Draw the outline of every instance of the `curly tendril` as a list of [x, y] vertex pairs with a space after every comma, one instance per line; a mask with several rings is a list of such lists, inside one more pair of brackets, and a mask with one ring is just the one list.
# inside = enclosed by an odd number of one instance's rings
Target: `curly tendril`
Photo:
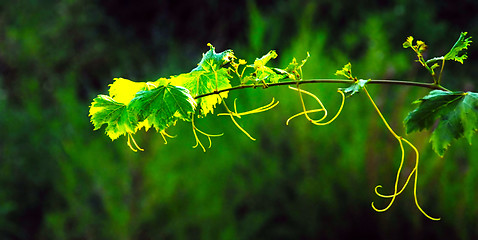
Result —
[[263, 112], [271, 109], [278, 105], [279, 101], [275, 102], [275, 100], [273, 97], [272, 102], [266, 105], [255, 109], [240, 113], [239, 114], [237, 110], [236, 101], [237, 99], [234, 100], [234, 112], [231, 111], [227, 105], [224, 100], [222, 102], [227, 112], [228, 113], [221, 113], [217, 115], [220, 116], [230, 116], [231, 119], [238, 129], [239, 129], [249, 138], [254, 141], [257, 140], [251, 136], [246, 130], [239, 125], [235, 119], [235, 117], [240, 118], [245, 115], [253, 114]]
[[202, 131], [198, 129], [195, 125], [194, 121], [194, 117], [193, 115], [191, 122], [194, 136], [197, 144], [192, 147], [195, 148], [198, 146], [199, 146], [204, 150], [202, 151], [206, 152], [206, 150], [204, 146], [198, 137], [197, 133], [199, 133], [207, 137], [209, 142], [209, 144], [208, 148], [211, 148], [212, 144], [211, 137], [219, 137], [223, 135], [223, 133], [219, 134], [209, 134]]
[[160, 132], [160, 133], [163, 139], [165, 144], [166, 144], [168, 143], [166, 137], [173, 138], [177, 137], [176, 136], [172, 136], [168, 134], [165, 130], [161, 131]]
[[247, 137], [254, 141], [257, 140], [251, 136], [246, 130], [239, 125], [235, 119], [235, 117], [234, 112], [230, 111], [230, 110], [224, 100], [222, 99], [223, 100], [222, 102], [227, 112], [225, 115], [229, 115], [231, 119], [238, 129], [242, 131]]
[[[234, 101], [234, 112], [230, 112], [236, 117], [241, 118], [241, 116], [258, 113], [263, 112], [269, 110], [273, 108], [279, 104], [279, 101], [275, 102], [275, 101], [274, 97], [271, 102], [271, 103], [268, 104], [258, 108], [244, 112], [238, 113], [236, 103], [237, 97]], [[228, 116], [231, 114], [229, 113], [220, 113], [216, 115], [219, 116]]]
[[[322, 125], [326, 125], [332, 123], [340, 114], [343, 108], [345, 100], [345, 96], [343, 92], [344, 91], [339, 90], [337, 91], [341, 94], [342, 98], [341, 106], [336, 114], [333, 118], [326, 122], [322, 122], [323, 120], [327, 118], [328, 114], [327, 110], [323, 104], [320, 100], [316, 95], [302, 89], [300, 89], [299, 85], [297, 88], [291, 87], [289, 85], [289, 88], [298, 92], [299, 92], [299, 94], [303, 111], [290, 117], [286, 122], [286, 125], [289, 125], [290, 120], [291, 120], [296, 117], [303, 115], [309, 120], [312, 124], [322, 126]], [[321, 108], [317, 109], [307, 110], [302, 96], [302, 93], [306, 94], [312, 97], [318, 102], [321, 107]], [[315, 120], [311, 119], [308, 114], [317, 112], [321, 112], [322, 110], [324, 114], [321, 119]]]
[[[135, 152], [137, 152], [137, 150], [144, 151], [144, 149], [140, 148], [133, 137], [131, 133], [128, 132], [127, 134], [128, 136], [127, 144], [130, 148], [132, 150]], [[135, 147], [134, 148], [131, 144], [132, 141]]]
[[[412, 175], [414, 174], [415, 177], [414, 182], [414, 188], [413, 190], [415, 203], [420, 212], [428, 218], [432, 220], [440, 220], [440, 218], [435, 218], [428, 215], [420, 206], [418, 202], [417, 193], [418, 171], [419, 157], [419, 153], [417, 148], [411, 143], [406, 139], [396, 134], [390, 126], [375, 103], [364, 85], [363, 89], [376, 111], [391, 134], [396, 138], [400, 145], [401, 153], [401, 160], [399, 168], [397, 172], [394, 187], [394, 193], [390, 195], [386, 195], [378, 193], [378, 189], [382, 187], [381, 185], [376, 186], [375, 192], [379, 197], [386, 198], [391, 198], [391, 200], [387, 207], [380, 209], [376, 208], [373, 201], [371, 204], [373, 209], [378, 212], [383, 212], [389, 209], [393, 203], [396, 197], [401, 194], [410, 181]], [[405, 153], [403, 145], [403, 141], [414, 150], [416, 158], [415, 161], [415, 166], [408, 176], [406, 181], [400, 191], [398, 191], [398, 187], [400, 174], [403, 166]]]

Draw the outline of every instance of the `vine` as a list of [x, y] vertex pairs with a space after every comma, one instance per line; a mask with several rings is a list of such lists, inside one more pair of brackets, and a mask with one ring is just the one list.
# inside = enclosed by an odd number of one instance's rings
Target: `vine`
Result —
[[[220, 136], [224, 134], [209, 134], [197, 128], [194, 119], [213, 114], [217, 104], [222, 104], [226, 112], [216, 114], [220, 116], [228, 116], [237, 128], [251, 140], [256, 140], [238, 121], [242, 116], [259, 113], [270, 110], [280, 103], [273, 98], [269, 104], [242, 112], [238, 111], [235, 98], [232, 111], [226, 101], [229, 92], [249, 88], [265, 88], [277, 86], [287, 86], [297, 93], [302, 109], [287, 120], [286, 125], [293, 119], [303, 116], [314, 125], [328, 125], [338, 118], [347, 99], [359, 92], [364, 92], [388, 131], [397, 141], [401, 150], [400, 164], [395, 179], [393, 194], [380, 194], [381, 184], [375, 187], [376, 196], [391, 200], [387, 206], [380, 209], [372, 201], [372, 208], [379, 213], [389, 209], [414, 176], [413, 183], [414, 200], [417, 207], [430, 220], [440, 220], [427, 214], [418, 203], [417, 194], [419, 151], [412, 143], [394, 131], [388, 123], [365, 86], [372, 84], [392, 84], [425, 88], [430, 89], [429, 94], [415, 101], [417, 108], [410, 112], [404, 121], [407, 133], [434, 128], [430, 138], [434, 150], [441, 158], [454, 139], [466, 138], [470, 144], [472, 137], [478, 129], [478, 93], [471, 92], [451, 91], [441, 85], [445, 62], [449, 60], [462, 63], [467, 57], [465, 51], [471, 43], [471, 37], [466, 37], [467, 33], [463, 32], [447, 54], [426, 60], [423, 53], [428, 47], [422, 40], [415, 41], [410, 35], [403, 44], [403, 48], [411, 48], [417, 57], [417, 61], [431, 74], [432, 82], [360, 79], [352, 74], [352, 66], [349, 62], [335, 74], [345, 79], [303, 79], [302, 69], [310, 54], [299, 63], [294, 57], [287, 67], [282, 69], [266, 66], [269, 62], [278, 56], [274, 50], [248, 64], [245, 60], [237, 58], [231, 49], [216, 54], [214, 47], [209, 43], [210, 50], [204, 53], [197, 67], [190, 72], [159, 79], [153, 82], [135, 82], [121, 78], [115, 78], [109, 89], [109, 95], [98, 95], [91, 104], [89, 115], [95, 131], [106, 123], [106, 133], [113, 141], [123, 135], [127, 137], [127, 145], [134, 151], [144, 151], [137, 143], [133, 137], [135, 133], [143, 128], [147, 131], [153, 126], [167, 144], [166, 136], [172, 138], [165, 130], [174, 125], [179, 120], [190, 122], [196, 143], [193, 147], [199, 147], [206, 152], [206, 148], [199, 136], [207, 137], [209, 149], [212, 145], [211, 138]], [[301, 88], [301, 84], [322, 84], [333, 83], [349, 84], [348, 88], [341, 88], [337, 90], [341, 97], [341, 104], [335, 115], [327, 120], [329, 116], [326, 107], [316, 95]], [[415, 164], [402, 187], [399, 186], [400, 176], [405, 159], [405, 144], [415, 153]], [[304, 100], [306, 96], [315, 100], [320, 107], [315, 109], [307, 107]], [[323, 113], [320, 118], [314, 119], [309, 115], [313, 113]], [[237, 80], [237, 86], [230, 85], [233, 80]], [[437, 75], [436, 68], [441, 68]]]

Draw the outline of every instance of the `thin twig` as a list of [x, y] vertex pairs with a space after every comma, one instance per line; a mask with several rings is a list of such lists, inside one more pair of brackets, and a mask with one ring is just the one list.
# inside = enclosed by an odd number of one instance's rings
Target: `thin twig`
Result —
[[[442, 86], [431, 83], [425, 83], [409, 81], [399, 80], [371, 80], [366, 84], [385, 84], [400, 85], [413, 86], [431, 89], [434, 90], [438, 90], [449, 91]], [[266, 85], [269, 87], [287, 85], [307, 84], [318, 83], [331, 83], [350, 84], [354, 83], [354, 80], [344, 79], [310, 79], [308, 80], [294, 81], [290, 81], [275, 83], [270, 83]], [[219, 90], [204, 94], [193, 97], [196, 99], [202, 98], [208, 96], [225, 92], [249, 88], [255, 88], [259, 86], [252, 84], [248, 84], [246, 85], [241, 85], [229, 88]]]

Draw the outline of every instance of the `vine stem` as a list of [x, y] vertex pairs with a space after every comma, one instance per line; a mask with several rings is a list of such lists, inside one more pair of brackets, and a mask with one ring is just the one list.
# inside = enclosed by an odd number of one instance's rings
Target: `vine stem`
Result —
[[[449, 91], [449, 90], [439, 85], [432, 83], [424, 83], [411, 81], [397, 80], [371, 80], [366, 84], [386, 84], [399, 85], [412, 86], [426, 88], [434, 90], [438, 90]], [[268, 87], [287, 85], [295, 85], [319, 83], [334, 83], [349, 84], [353, 84], [355, 80], [345, 79], [308, 79], [310, 80], [292, 81], [288, 81], [276, 83], [271, 83], [267, 84], [267, 88]], [[212, 95], [235, 90], [250, 88], [256, 88], [261, 86], [254, 84], [247, 84], [245, 85], [241, 85], [229, 88], [218, 90], [208, 93], [196, 96], [195, 99], [197, 99]]]

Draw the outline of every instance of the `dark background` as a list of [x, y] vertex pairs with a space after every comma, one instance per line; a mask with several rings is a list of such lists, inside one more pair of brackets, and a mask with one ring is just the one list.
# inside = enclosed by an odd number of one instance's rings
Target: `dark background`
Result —
[[[418, 195], [422, 208], [430, 215], [443, 218], [438, 223], [427, 219], [415, 207], [411, 184], [386, 213], [377, 213], [369, 206], [372, 201], [380, 207], [389, 203], [373, 194], [374, 186], [381, 184], [385, 193], [391, 192], [400, 157], [400, 147], [384, 126], [363, 93], [348, 99], [342, 114], [332, 125], [317, 127], [297, 118], [285, 127], [285, 120], [300, 110], [297, 94], [286, 88], [254, 89], [230, 92], [229, 102], [238, 97], [238, 109], [247, 110], [266, 104], [274, 97], [281, 102], [274, 110], [258, 115], [243, 117], [240, 122], [258, 141], [251, 141], [224, 117], [210, 116], [197, 122], [202, 130], [212, 133], [225, 132], [223, 137], [213, 139], [213, 147], [206, 152], [192, 148], [194, 141], [190, 125], [182, 121], [167, 132], [178, 136], [165, 145], [160, 135], [153, 131], [136, 133], [136, 139], [145, 152], [134, 153], [126, 145], [125, 136], [113, 142], [104, 134], [104, 128], [94, 132], [88, 117], [88, 108], [95, 95], [105, 94], [114, 77], [122, 77], [137, 81], [150, 81], [189, 71], [196, 66], [210, 41], [220, 51], [231, 48], [237, 56], [251, 62], [274, 48], [280, 56], [272, 64], [284, 68], [293, 57], [303, 59], [309, 51], [311, 56], [304, 68], [305, 78], [333, 78], [335, 71], [350, 61], [356, 75], [363, 78], [431, 81], [426, 71], [414, 62], [415, 57], [411, 50], [402, 48], [402, 42], [411, 35], [426, 42], [429, 46], [426, 57], [440, 56], [448, 51], [463, 30], [478, 38], [478, 2], [474, 0], [462, 1], [369, 0], [365, 1], [227, 1], [213, 0], [202, 2], [161, 1], [22, 0], [0, 2], [0, 239], [342, 239], [346, 238], [423, 239], [478, 239], [478, 136], [470, 146], [464, 140], [456, 141], [443, 158], [436, 156], [428, 142], [430, 131], [405, 135], [421, 150]], [[368, 87], [393, 128], [404, 136], [403, 118], [415, 107], [410, 102], [427, 94], [427, 90], [400, 86], [373, 86]], [[447, 63], [443, 77], [444, 85], [450, 89], [477, 91], [478, 49], [474, 42], [468, 51], [469, 58], [463, 65], [455, 62]], [[340, 102], [336, 89], [343, 85], [325, 84], [305, 87], [320, 97], [331, 112], [335, 112]], [[403, 179], [413, 166], [413, 152], [407, 151]]]

